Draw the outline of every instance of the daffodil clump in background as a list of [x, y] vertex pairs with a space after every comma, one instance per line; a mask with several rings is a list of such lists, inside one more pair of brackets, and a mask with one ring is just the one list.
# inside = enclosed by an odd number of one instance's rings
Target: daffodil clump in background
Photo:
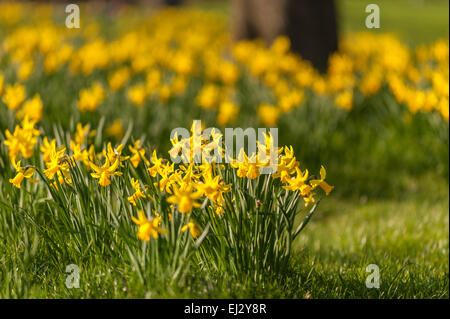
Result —
[[[397, 146], [390, 147], [392, 134], [379, 134], [383, 126], [402, 127], [411, 133], [403, 141], [412, 144], [420, 134], [416, 128], [427, 124], [437, 137], [432, 143], [448, 145], [449, 82], [448, 69], [448, 38], [412, 47], [405, 44], [392, 34], [356, 33], [343, 35], [338, 52], [330, 56], [328, 72], [320, 74], [309, 63], [290, 51], [290, 40], [286, 37], [280, 36], [268, 47], [257, 40], [232, 43], [225, 14], [212, 11], [203, 11], [190, 8], [164, 10], [156, 13], [145, 9], [139, 15], [133, 8], [122, 7], [104, 18], [114, 32], [107, 32], [100, 19], [103, 8], [87, 5], [83, 11], [83, 28], [69, 29], [51, 17], [58, 14], [53, 5], [5, 4], [2, 12], [17, 12], [5, 17], [0, 57], [7, 70], [0, 72], [0, 103], [9, 110], [2, 125], [11, 129], [12, 116], [20, 120], [26, 115], [31, 119], [41, 120], [45, 108], [44, 127], [50, 127], [58, 120], [67, 131], [69, 117], [75, 121], [97, 123], [101, 120], [106, 129], [105, 136], [121, 141], [128, 126], [135, 137], [145, 132], [151, 143], [168, 148], [167, 137], [173, 127], [188, 127], [193, 119], [200, 118], [209, 126], [276, 126], [285, 128], [280, 132], [280, 140], [297, 148], [308, 149], [308, 157], [303, 159], [315, 168], [322, 157], [331, 158], [342, 151], [344, 140], [354, 139], [359, 123], [363, 118], [370, 129], [360, 136], [360, 145], [376, 142], [378, 146], [367, 149], [363, 146], [354, 150], [364, 155], [375, 149], [383, 149], [387, 162], [394, 162], [400, 155], [411, 159], [408, 163], [417, 170], [431, 162], [425, 157], [413, 160], [415, 154], [402, 154]], [[360, 155], [344, 153], [347, 162], [356, 160]], [[446, 151], [438, 151], [432, 157], [448, 156]], [[448, 171], [448, 164], [438, 164], [443, 172]], [[415, 145], [409, 145], [404, 149], [411, 150]]]

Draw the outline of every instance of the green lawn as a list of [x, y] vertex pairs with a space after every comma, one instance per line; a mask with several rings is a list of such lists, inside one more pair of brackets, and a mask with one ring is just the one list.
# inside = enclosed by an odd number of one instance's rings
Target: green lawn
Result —
[[[420, 43], [429, 43], [439, 38], [448, 38], [449, 34], [449, 2], [442, 0], [398, 0], [394, 1], [382, 0], [374, 2], [370, 2], [359, 0], [338, 0], [339, 20], [340, 26], [343, 33], [356, 31], [387, 32], [396, 34], [402, 39], [410, 44], [414, 45]], [[380, 9], [380, 29], [367, 29], [365, 25], [365, 19], [369, 13], [365, 13], [365, 7], [370, 3], [376, 3]]]
[[[324, 203], [319, 216], [313, 220], [298, 243], [299, 259], [303, 264], [306, 260], [311, 273], [304, 289], [314, 298], [323, 297], [338, 298], [343, 297], [364, 298], [368, 297], [379, 298], [448, 298], [449, 272], [449, 222], [448, 215], [449, 205], [448, 182], [431, 176], [418, 181], [420, 185], [418, 190], [411, 190], [404, 198], [371, 200], [363, 198], [353, 200], [334, 198]], [[366, 289], [365, 284], [366, 273], [364, 268], [370, 264], [377, 264], [380, 269], [381, 289]]]
[[[342, 34], [349, 32], [368, 31], [372, 32], [395, 33], [403, 40], [412, 45], [420, 43], [429, 43], [439, 38], [444, 38], [449, 36], [449, 2], [444, 0], [380, 0], [375, 2], [371, 2], [360, 0], [336, 0], [339, 28]], [[380, 8], [380, 29], [367, 29], [365, 25], [366, 17], [370, 14], [365, 12], [365, 8], [370, 3], [376, 3]], [[201, 1], [195, 5], [208, 10], [217, 10], [229, 13], [230, 9], [227, 1], [213, 1], [211, 2]]]

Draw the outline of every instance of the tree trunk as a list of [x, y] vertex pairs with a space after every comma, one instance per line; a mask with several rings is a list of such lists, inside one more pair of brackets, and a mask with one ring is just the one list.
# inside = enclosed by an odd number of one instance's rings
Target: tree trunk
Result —
[[329, 55], [338, 49], [336, 8], [333, 0], [316, 0], [312, 1], [300, 0], [232, 0], [233, 35], [235, 40], [262, 38], [269, 44], [278, 36], [284, 34], [290, 37], [292, 50], [311, 62], [315, 68], [322, 72], [326, 72]]

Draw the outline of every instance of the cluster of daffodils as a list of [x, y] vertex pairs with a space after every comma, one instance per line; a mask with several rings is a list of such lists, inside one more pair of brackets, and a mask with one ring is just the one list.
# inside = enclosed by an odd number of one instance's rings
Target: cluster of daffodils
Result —
[[[116, 12], [118, 24], [125, 25], [133, 19], [130, 27], [120, 27], [113, 38], [103, 35], [101, 26], [95, 19], [95, 10], [87, 5], [81, 29], [68, 29], [63, 25], [57, 25], [49, 17], [58, 7], [40, 4], [33, 14], [32, 4], [0, 4], [0, 12], [22, 12], [5, 18], [4, 24], [8, 31], [1, 43], [0, 59], [6, 59], [15, 71], [15, 76], [6, 78], [0, 71], [0, 93], [3, 103], [21, 118], [25, 116], [39, 120], [42, 115], [42, 104], [38, 94], [26, 102], [26, 83], [34, 74], [47, 76], [62, 73], [69, 77], [97, 77], [78, 92], [74, 105], [80, 113], [92, 113], [109, 97], [121, 95], [132, 105], [139, 107], [146, 105], [177, 105], [172, 100], [189, 98], [189, 103], [215, 115], [218, 125], [225, 125], [237, 119], [240, 112], [256, 113], [260, 121], [268, 126], [276, 126], [280, 117], [316, 97], [325, 98], [340, 108], [349, 111], [354, 107], [356, 94], [366, 98], [388, 91], [412, 112], [438, 112], [448, 122], [449, 107], [448, 40], [439, 40], [428, 46], [423, 45], [411, 50], [394, 36], [364, 33], [345, 36], [340, 44], [340, 50], [330, 57], [328, 73], [320, 74], [306, 61], [291, 51], [289, 39], [281, 36], [269, 47], [258, 41], [243, 41], [232, 44], [225, 15], [213, 12], [204, 12], [188, 8], [164, 10], [154, 14], [139, 14], [130, 8]], [[247, 110], [242, 109], [242, 83], [250, 83], [258, 93], [253, 105], [246, 105]], [[118, 123], [114, 123], [112, 136], [119, 135]], [[41, 23], [25, 24], [26, 20]]]
[[[287, 78], [285, 89], [276, 88], [277, 96], [271, 92], [290, 69], [289, 62], [308, 64], [289, 52], [289, 43], [283, 37], [277, 40], [274, 48], [268, 49], [255, 42], [232, 43], [225, 15], [185, 8], [148, 12], [120, 6], [112, 11], [111, 34], [96, 18], [97, 9], [89, 4], [82, 5], [83, 23], [81, 29], [69, 29], [53, 19], [63, 7], [44, 4], [0, 3], [0, 65], [0, 112], [5, 115], [0, 121], [0, 166], [7, 182], [2, 185], [20, 205], [48, 204], [43, 211], [52, 206], [51, 214], [70, 244], [82, 245], [85, 239], [100, 249], [126, 249], [132, 257], [129, 263], [142, 262], [152, 266], [134, 265], [137, 271], [169, 271], [169, 278], [176, 278], [192, 256], [190, 248], [195, 246], [205, 268], [270, 270], [283, 272], [296, 234], [297, 215], [303, 214], [303, 205], [312, 213], [322, 197], [331, 193], [333, 187], [326, 182], [326, 171], [323, 166], [315, 176], [299, 164], [292, 146], [275, 147], [272, 135], [268, 134], [252, 148], [229, 151], [225, 146], [222, 134], [214, 129], [209, 133], [194, 125], [188, 138], [175, 136], [170, 140], [171, 148], [165, 156], [149, 146], [151, 141], [160, 143], [159, 151], [166, 150], [164, 143], [168, 138], [161, 132], [176, 126], [166, 121], [186, 112], [185, 119], [194, 118], [193, 112], [222, 126], [237, 120], [242, 112], [251, 113], [255, 119], [271, 125], [277, 124], [279, 110], [288, 113], [303, 102], [307, 95], [303, 88], [294, 88]], [[244, 105], [243, 94], [251, 93], [255, 85], [260, 92], [254, 104]], [[133, 116], [137, 123], [124, 132], [125, 122]], [[261, 65], [252, 66], [246, 54], [255, 56]], [[279, 68], [273, 59], [285, 64], [278, 75], [271, 67]], [[267, 60], [256, 54], [264, 52], [274, 55]], [[217, 256], [219, 251], [226, 257]]]
[[83, 112], [88, 111], [92, 111], [96, 109], [100, 103], [104, 100], [105, 96], [105, 92], [100, 83], [94, 82], [90, 88], [87, 88], [80, 91], [79, 96], [78, 106], [79, 110]]
[[354, 107], [354, 92], [359, 92], [366, 98], [376, 95], [386, 86], [399, 103], [406, 105], [412, 113], [437, 111], [448, 122], [449, 106], [449, 77], [448, 73], [449, 53], [448, 40], [439, 40], [429, 46], [422, 45], [412, 51], [392, 35], [379, 35], [371, 33], [362, 33], [344, 37], [338, 52], [330, 56], [327, 74], [320, 74], [309, 64], [290, 52], [289, 38], [280, 37], [267, 49], [260, 43], [251, 41], [238, 43], [234, 46], [233, 51], [236, 60], [246, 66], [249, 72], [272, 91], [272, 100], [259, 106], [259, 115], [263, 122], [269, 125], [275, 125], [278, 118], [282, 113], [288, 113], [303, 102], [307, 91], [312, 92], [316, 96], [330, 97], [339, 108], [349, 111]]
[[[181, 153], [179, 164], [158, 156], [155, 149], [151, 154], [138, 139], [127, 148], [122, 144], [115, 146], [108, 142], [102, 152], [96, 152], [94, 145], [89, 142], [97, 132], [88, 125], [78, 124], [67, 145], [58, 145], [56, 139], [40, 138], [40, 131], [35, 128], [36, 122], [25, 118], [15, 129], [13, 134], [6, 130], [6, 139], [3, 144], [7, 147], [11, 165], [17, 174], [8, 181], [19, 189], [26, 178], [31, 183], [38, 183], [36, 171], [42, 172], [40, 176], [49, 187], [57, 191], [65, 187], [71, 187], [73, 183], [73, 169], [78, 166], [85, 172], [86, 178], [95, 181], [96, 187], [105, 188], [111, 187], [115, 180], [124, 179], [124, 183], [131, 186], [126, 189], [129, 205], [138, 209], [138, 218], [132, 218], [138, 226], [138, 238], [147, 241], [167, 232], [161, 225], [161, 216], [155, 211], [153, 217], [147, 219], [142, 209], [145, 205], [145, 201], [163, 197], [170, 206], [170, 219], [172, 214], [179, 213], [188, 215], [197, 210], [209, 211], [216, 216], [233, 213], [234, 199], [231, 195], [235, 183], [240, 183], [246, 180], [250, 182], [259, 178], [271, 178], [274, 182], [273, 187], [296, 193], [305, 200], [305, 205], [315, 202], [316, 189], [321, 188], [327, 196], [333, 188], [325, 181], [326, 173], [324, 166], [320, 171], [320, 177], [309, 176], [308, 169], [301, 170], [292, 146], [274, 147], [273, 138], [270, 134], [265, 135], [264, 141], [257, 141], [258, 152], [247, 155], [242, 148], [236, 157], [227, 157], [221, 134], [213, 129], [208, 142], [202, 140], [206, 135], [199, 126], [193, 125], [191, 129], [192, 136], [183, 139], [176, 136], [172, 141], [173, 146], [169, 153], [171, 159]], [[191, 218], [188, 222], [180, 231], [189, 231], [194, 238], [200, 234], [200, 226]], [[273, 168], [271, 174], [261, 176], [261, 168]], [[277, 160], [275, 164], [268, 159], [274, 151]], [[33, 159], [33, 163], [21, 167], [23, 161]], [[41, 150], [39, 154], [35, 154], [37, 149]], [[196, 154], [201, 155], [198, 162]], [[138, 175], [133, 176], [130, 169]], [[196, 140], [203, 141], [197, 145]]]

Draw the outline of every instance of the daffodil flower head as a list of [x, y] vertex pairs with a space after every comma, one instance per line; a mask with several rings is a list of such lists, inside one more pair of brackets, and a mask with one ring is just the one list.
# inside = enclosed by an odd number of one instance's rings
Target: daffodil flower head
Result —
[[326, 171], [323, 165], [322, 164], [320, 171], [320, 179], [312, 179], [310, 182], [311, 185], [313, 189], [319, 186], [324, 190], [327, 196], [328, 196], [330, 192], [334, 189], [334, 186], [330, 186], [327, 182], [325, 182], [326, 175]]
[[161, 221], [161, 217], [152, 217], [148, 219], [143, 211], [139, 209], [138, 218], [132, 217], [132, 221], [139, 226], [137, 235], [140, 240], [148, 242], [152, 238], [157, 239], [159, 236], [159, 234], [167, 234], [168, 232], [160, 227]]
[[105, 160], [104, 165], [100, 167], [91, 162], [90, 163], [90, 167], [95, 172], [91, 173], [92, 178], [93, 177], [99, 180], [99, 184], [104, 187], [109, 186], [111, 183], [111, 176], [120, 176], [123, 174], [119, 171], [115, 171], [118, 169], [119, 165], [119, 157], [116, 157], [116, 158], [112, 165], [108, 157], [106, 157]]
[[30, 182], [34, 183], [39, 182], [31, 177], [34, 175], [35, 169], [35, 168], [31, 166], [21, 167], [21, 161], [16, 162], [18, 163], [13, 162], [14, 167], [17, 172], [17, 174], [14, 178], [10, 179], [9, 178], [9, 182], [15, 186], [15, 187], [20, 189], [21, 188], [21, 184], [24, 179], [28, 179]]
[[189, 230], [192, 237], [194, 238], [198, 237], [201, 233], [201, 230], [199, 226], [195, 223], [190, 221], [187, 225], [185, 225], [181, 228], [181, 232], [186, 232], [184, 231]]
[[172, 187], [173, 195], [167, 198], [167, 202], [173, 204], [178, 204], [178, 209], [180, 213], [187, 213], [191, 212], [193, 208], [197, 208], [201, 206], [196, 200], [202, 197], [202, 191], [194, 191], [193, 186], [184, 184], [181, 187], [175, 184]]

